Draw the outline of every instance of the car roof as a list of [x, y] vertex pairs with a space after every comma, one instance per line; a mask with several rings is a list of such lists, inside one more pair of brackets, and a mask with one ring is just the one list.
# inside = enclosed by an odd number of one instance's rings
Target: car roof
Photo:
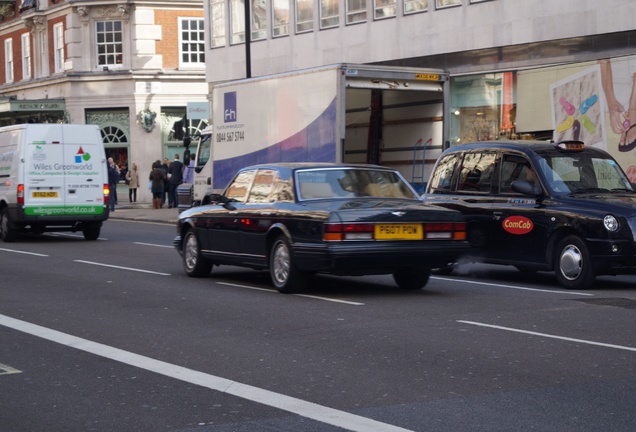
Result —
[[242, 168], [241, 171], [249, 169], [281, 169], [294, 170], [301, 169], [324, 168], [368, 168], [395, 171], [394, 169], [387, 167], [378, 165], [368, 164], [342, 163], [316, 162], [284, 162], [280, 163], [270, 163], [254, 165]]
[[[564, 151], [557, 147], [559, 143], [552, 141], [524, 140], [498, 140], [496, 141], [491, 141], [475, 142], [451, 146], [446, 152], [456, 152], [480, 150], [514, 150], [522, 152], [528, 155], [535, 153], [558, 152]], [[603, 150], [595, 147], [585, 146], [583, 151], [588, 152], [593, 152], [607, 154]]]

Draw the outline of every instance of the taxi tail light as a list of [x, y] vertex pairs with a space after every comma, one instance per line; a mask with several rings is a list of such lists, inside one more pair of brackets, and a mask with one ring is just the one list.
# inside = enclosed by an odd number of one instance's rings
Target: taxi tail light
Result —
[[442, 222], [438, 223], [424, 223], [424, 239], [441, 239], [466, 240], [466, 224], [462, 222], [461, 223], [453, 222]]
[[18, 184], [16, 193], [17, 203], [17, 204], [22, 205], [24, 204], [24, 184]]
[[108, 184], [104, 184], [103, 187], [104, 202], [106, 205], [110, 203], [110, 189]]
[[365, 223], [366, 224], [346, 223], [342, 224], [338, 223], [329, 223], [324, 225], [323, 236], [323, 240], [328, 241], [359, 240], [374, 240], [374, 225]]

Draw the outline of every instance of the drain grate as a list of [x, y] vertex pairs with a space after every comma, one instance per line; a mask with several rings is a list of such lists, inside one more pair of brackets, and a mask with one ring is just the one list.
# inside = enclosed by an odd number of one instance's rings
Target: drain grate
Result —
[[595, 305], [606, 306], [619, 307], [627, 309], [636, 309], [636, 300], [625, 298], [596, 298], [592, 299], [578, 299], [574, 300], [586, 303]]

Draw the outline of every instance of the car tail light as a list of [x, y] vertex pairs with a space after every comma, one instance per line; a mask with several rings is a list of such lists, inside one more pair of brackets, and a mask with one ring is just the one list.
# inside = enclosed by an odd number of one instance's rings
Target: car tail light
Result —
[[424, 239], [441, 239], [466, 240], [466, 223], [443, 222], [441, 223], [428, 223], [424, 224]]
[[104, 202], [107, 206], [110, 202], [110, 189], [108, 184], [104, 184], [103, 187]]
[[22, 205], [24, 204], [24, 186], [23, 184], [19, 184], [18, 183], [16, 196], [17, 200], [17, 204]]
[[323, 240], [328, 241], [359, 240], [373, 240], [374, 236], [374, 224], [362, 223], [357, 224], [355, 223], [346, 223], [344, 224], [334, 223], [325, 224], [323, 235]]

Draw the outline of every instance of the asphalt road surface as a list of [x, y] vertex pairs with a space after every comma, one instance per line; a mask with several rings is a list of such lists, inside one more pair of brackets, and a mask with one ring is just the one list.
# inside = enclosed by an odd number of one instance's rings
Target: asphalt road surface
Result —
[[636, 277], [601, 278], [589, 292], [563, 291], [550, 273], [522, 274], [511, 268], [470, 264], [448, 277], [434, 276], [423, 291], [409, 292], [398, 289], [390, 276], [348, 278], [316, 276], [303, 295], [283, 295], [271, 289], [267, 273], [233, 267], [217, 267], [208, 279], [187, 278], [172, 244], [174, 226], [109, 219], [98, 242], [86, 242], [79, 234], [51, 234], [21, 237], [17, 243], [0, 243], [0, 432], [103, 431], [203, 431], [207, 432], [336, 431], [633, 431], [636, 420]]

